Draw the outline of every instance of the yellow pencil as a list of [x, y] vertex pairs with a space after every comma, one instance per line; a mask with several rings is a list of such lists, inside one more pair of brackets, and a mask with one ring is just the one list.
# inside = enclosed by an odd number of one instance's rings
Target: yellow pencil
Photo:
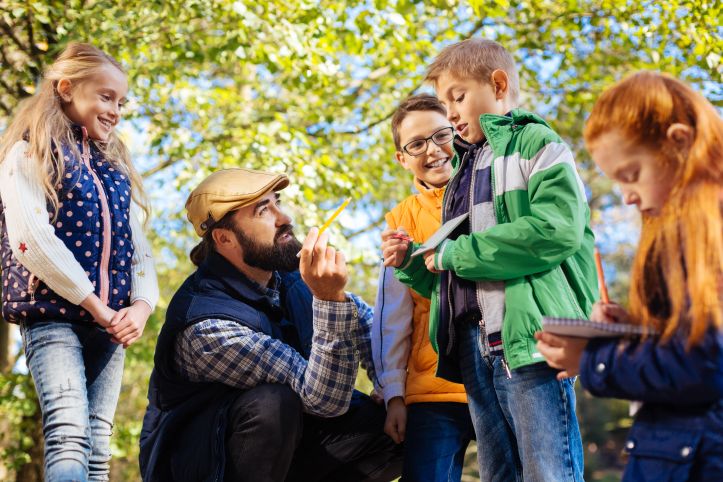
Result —
[[[318, 236], [320, 236], [329, 226], [335, 219], [345, 208], [351, 200], [350, 196], [343, 201], [343, 202], [335, 211], [329, 218], [319, 229]], [[302, 251], [299, 251], [296, 256], [300, 257]]]
[[330, 217], [319, 229], [318, 236], [320, 236], [324, 232], [340, 213], [344, 210], [351, 200], [350, 196], [343, 201], [343, 202]]

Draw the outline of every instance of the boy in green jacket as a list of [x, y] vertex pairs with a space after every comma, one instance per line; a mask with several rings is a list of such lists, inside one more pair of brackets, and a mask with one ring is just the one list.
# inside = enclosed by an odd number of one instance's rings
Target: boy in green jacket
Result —
[[430, 338], [438, 354], [438, 376], [465, 385], [478, 442], [478, 458], [481, 480], [583, 481], [583, 451], [575, 410], [573, 379], [559, 380], [537, 350], [534, 333], [541, 329], [541, 316], [588, 317], [598, 288], [593, 259], [594, 238], [589, 225], [590, 213], [570, 149], [542, 118], [518, 108], [519, 80], [513, 57], [495, 41], [470, 39], [445, 48], [430, 66], [426, 80], [432, 83], [456, 130], [454, 172], [443, 201], [443, 223], [462, 214], [470, 216], [442, 244], [422, 257], [409, 257], [417, 245], [406, 243], [389, 230], [382, 234], [385, 264], [397, 267], [396, 276], [423, 296], [431, 297]]

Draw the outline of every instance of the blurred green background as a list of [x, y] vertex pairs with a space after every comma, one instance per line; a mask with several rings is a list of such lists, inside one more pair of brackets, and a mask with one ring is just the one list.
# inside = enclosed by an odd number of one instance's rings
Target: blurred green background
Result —
[[[350, 195], [354, 201], [331, 229], [334, 241], [346, 254], [352, 266], [350, 288], [372, 303], [376, 289], [379, 236], [385, 211], [411, 192], [411, 178], [394, 162], [389, 120], [398, 102], [412, 93], [431, 90], [421, 83], [425, 67], [442, 47], [470, 36], [493, 38], [507, 47], [519, 62], [523, 107], [541, 113], [574, 150], [592, 209], [594, 227], [605, 264], [612, 299], [626, 302], [627, 273], [638, 231], [637, 213], [621, 205], [620, 196], [592, 165], [581, 143], [581, 131], [593, 101], [605, 86], [640, 68], [664, 71], [687, 80], [720, 107], [723, 100], [721, 85], [721, 3], [704, 1], [550, 0], [482, 0], [254, 1], [18, 1], [0, 0], [0, 132], [20, 100], [33, 94], [43, 69], [71, 40], [89, 41], [118, 58], [128, 70], [131, 89], [120, 130], [144, 179], [153, 209], [148, 231], [156, 257], [162, 297], [141, 341], [129, 348], [113, 439], [112, 481], [140, 480], [137, 466], [138, 440], [156, 337], [170, 296], [192, 269], [187, 254], [196, 241], [181, 209], [188, 193], [208, 173], [221, 167], [242, 166], [287, 172], [293, 182], [283, 200], [294, 216], [298, 236], [325, 217], [325, 212]], [[0, 321], [0, 481], [42, 481], [42, 436], [32, 380], [27, 376], [16, 327]], [[627, 402], [597, 399], [578, 391], [578, 413], [583, 433], [587, 480], [618, 480], [622, 466], [621, 445], [630, 422]], [[478, 480], [474, 447], [469, 448], [464, 480]], [[369, 390], [369, 381], [360, 373], [358, 386]]]

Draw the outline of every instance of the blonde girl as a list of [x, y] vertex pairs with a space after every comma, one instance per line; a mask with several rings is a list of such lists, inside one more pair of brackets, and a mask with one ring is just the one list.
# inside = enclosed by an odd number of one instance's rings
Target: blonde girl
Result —
[[120, 390], [125, 348], [138, 340], [159, 296], [153, 261], [138, 216], [145, 207], [141, 181], [131, 162], [126, 148], [115, 131], [128, 90], [127, 76], [118, 61], [91, 45], [73, 42], [47, 69], [36, 94], [21, 104], [0, 141], [0, 252], [2, 267], [4, 320], [20, 325], [28, 368], [34, 379], [42, 413], [45, 448], [45, 477], [47, 481], [88, 480], [109, 480], [110, 440], [113, 418]]

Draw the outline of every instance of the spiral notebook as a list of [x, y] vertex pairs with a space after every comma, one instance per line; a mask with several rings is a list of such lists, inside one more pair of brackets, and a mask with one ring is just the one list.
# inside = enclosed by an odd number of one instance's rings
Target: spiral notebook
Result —
[[602, 337], [607, 338], [629, 336], [656, 335], [656, 331], [648, 329], [640, 325], [636, 325], [623, 323], [611, 323], [569, 318], [542, 317], [542, 326], [544, 331], [555, 335], [585, 338], [597, 338]]

